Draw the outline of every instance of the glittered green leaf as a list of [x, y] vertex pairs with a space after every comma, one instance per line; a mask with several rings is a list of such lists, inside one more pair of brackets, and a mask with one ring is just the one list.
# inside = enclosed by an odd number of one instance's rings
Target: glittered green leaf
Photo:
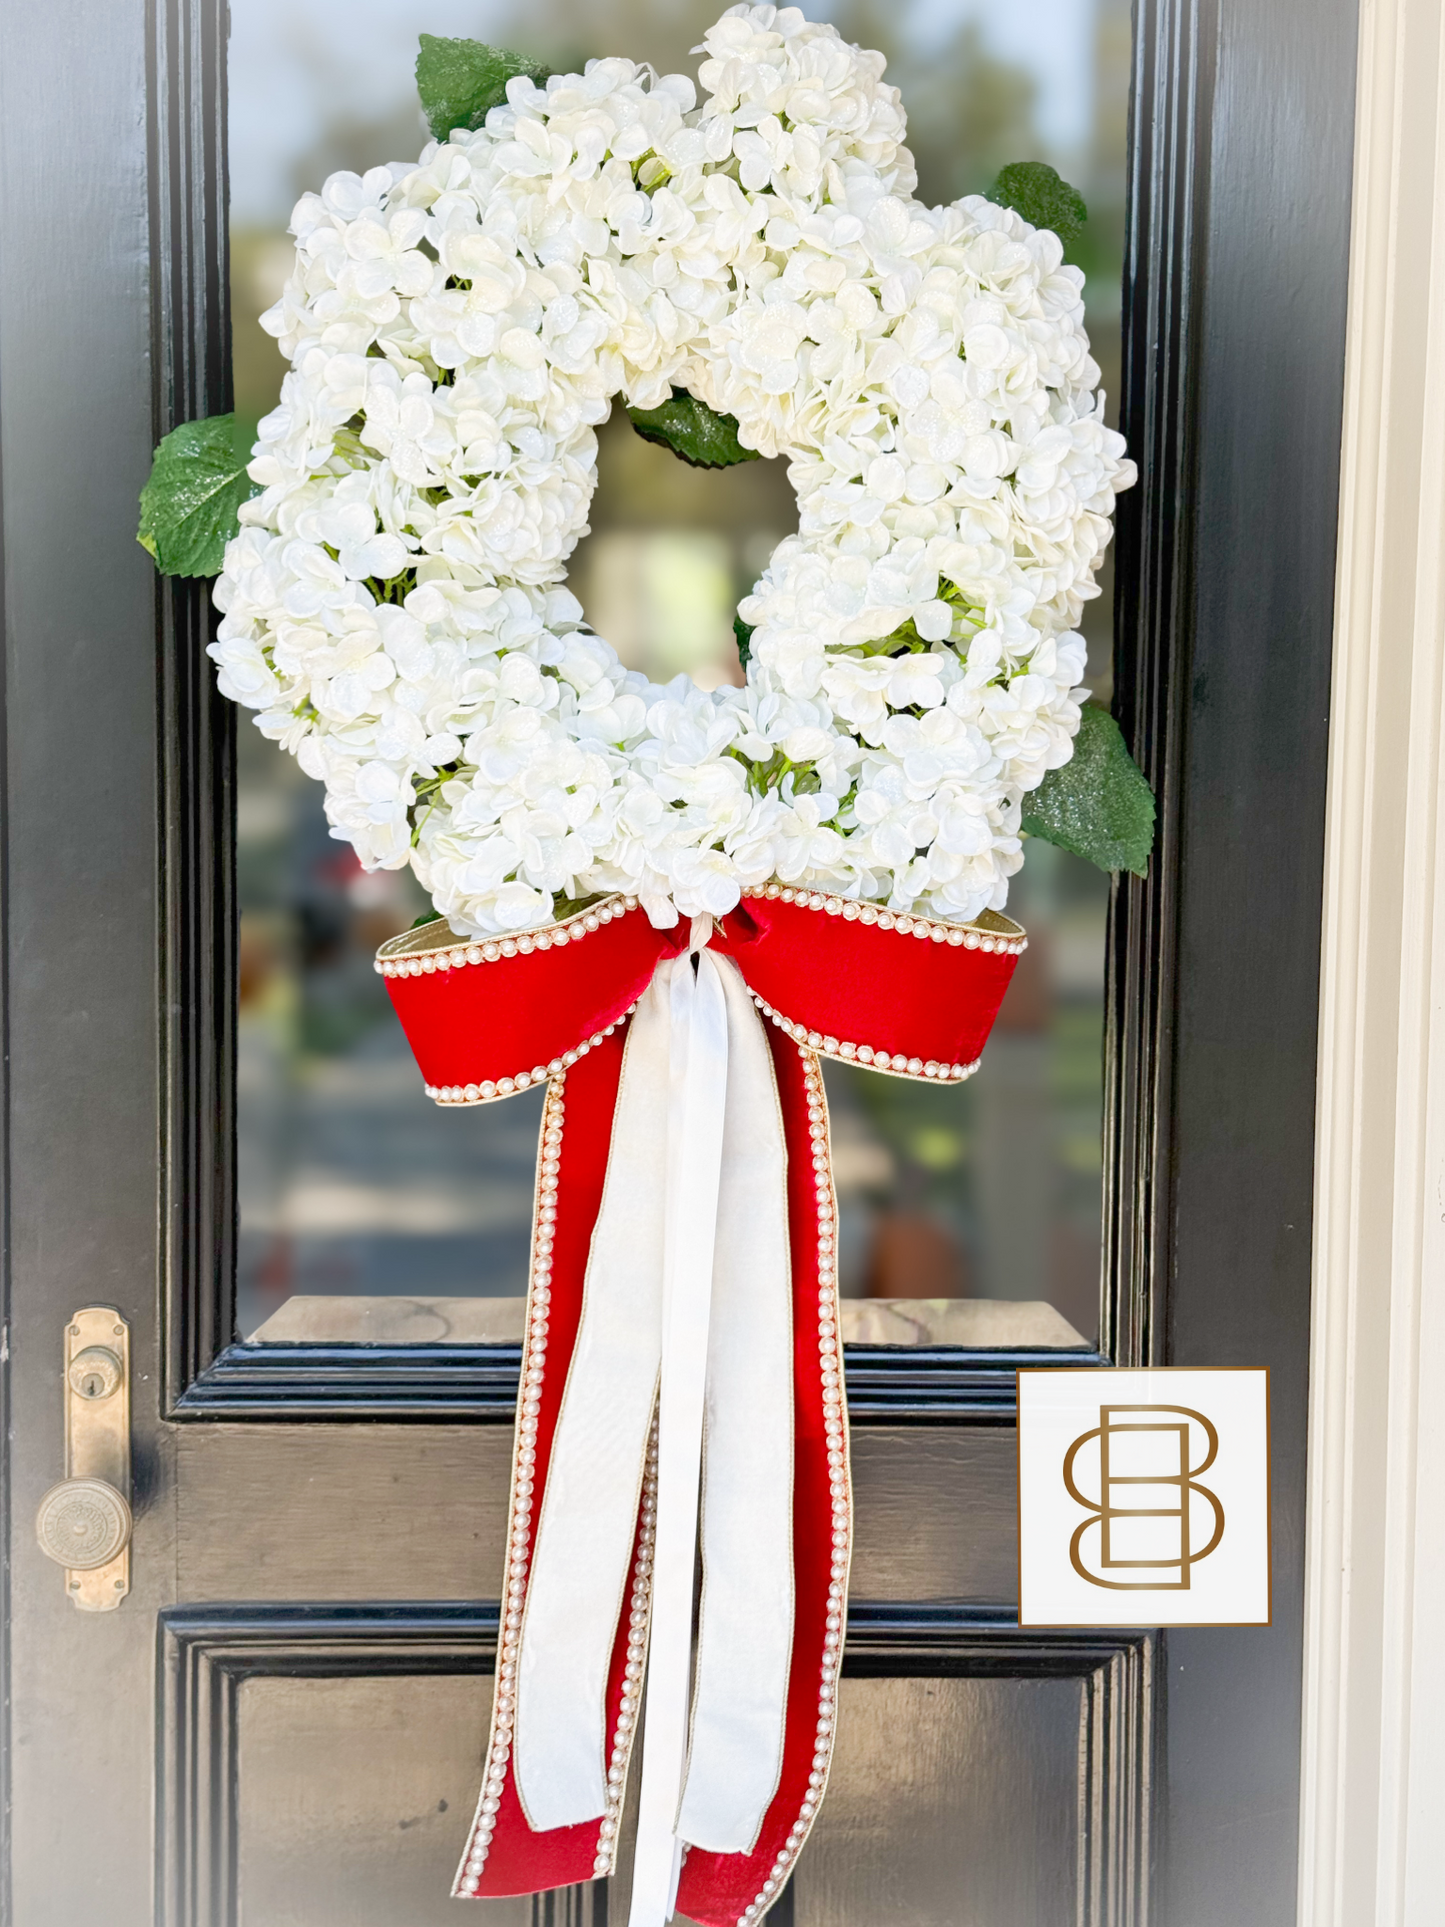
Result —
[[739, 615], [735, 615], [732, 624], [736, 639], [740, 664], [746, 670], [750, 660], [751, 650], [751, 640], [754, 633], [754, 626], [746, 623]]
[[1048, 164], [1035, 160], [1006, 165], [1000, 172], [986, 197], [994, 203], [1014, 210], [1034, 227], [1053, 230], [1066, 245], [1078, 235], [1087, 221], [1087, 208], [1080, 194]]
[[636, 432], [647, 440], [665, 446], [690, 465], [705, 468], [718, 468], [759, 459], [758, 451], [744, 448], [738, 440], [738, 422], [734, 416], [717, 414], [683, 389], [674, 388], [671, 399], [655, 409], [643, 410], [630, 407], [626, 410]]
[[1064, 767], [1049, 772], [1040, 786], [1023, 799], [1022, 830], [1056, 844], [1107, 870], [1144, 875], [1154, 839], [1155, 805], [1150, 786], [1127, 749], [1117, 723], [1102, 707], [1085, 704], [1072, 758]]
[[238, 533], [238, 507], [260, 489], [245, 473], [250, 451], [238, 439], [235, 415], [225, 414], [183, 424], [171, 431], [156, 449], [151, 475], [141, 494], [137, 538], [165, 575], [205, 578], [221, 573], [227, 541]]
[[469, 39], [447, 39], [421, 33], [415, 73], [422, 108], [433, 137], [444, 141], [454, 129], [476, 130], [482, 126], [489, 110], [505, 101], [507, 81], [523, 74], [539, 84], [546, 80], [549, 69], [518, 54]]

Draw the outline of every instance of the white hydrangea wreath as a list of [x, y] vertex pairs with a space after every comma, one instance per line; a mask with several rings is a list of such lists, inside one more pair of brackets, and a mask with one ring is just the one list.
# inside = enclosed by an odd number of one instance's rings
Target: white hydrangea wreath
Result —
[[[219, 685], [325, 785], [329, 822], [368, 868], [410, 865], [459, 934], [517, 931], [549, 922], [559, 903], [619, 888], [641, 895], [655, 921], [732, 908], [742, 887], [772, 878], [959, 920], [1002, 905], [1021, 856], [1020, 799], [1072, 753], [1086, 652], [1076, 626], [1108, 540], [1115, 492], [1135, 479], [1121, 438], [1107, 429], [1083, 322], [1082, 281], [1055, 236], [978, 197], [937, 209], [918, 204], [898, 92], [882, 83], [883, 61], [791, 8], [738, 5], [705, 35], [700, 85], [613, 57], [540, 85], [515, 77], [481, 129], [428, 145], [417, 164], [338, 174], [295, 208], [296, 264], [281, 301], [263, 319], [293, 363], [248, 469], [263, 491], [244, 506], [217, 588]], [[616, 398], [653, 409], [679, 389], [736, 418], [743, 446], [787, 459], [800, 519], [739, 611], [753, 630], [746, 688], [704, 692], [681, 677], [662, 688], [623, 668], [564, 584], [596, 481], [596, 433]]]

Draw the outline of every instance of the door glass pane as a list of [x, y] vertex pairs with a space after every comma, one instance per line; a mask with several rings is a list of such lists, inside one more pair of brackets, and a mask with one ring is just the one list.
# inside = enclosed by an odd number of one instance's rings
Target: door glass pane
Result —
[[[534, 1094], [467, 1112], [430, 1105], [370, 958], [427, 906], [409, 873], [362, 873], [348, 845], [329, 838], [319, 787], [242, 718], [238, 823], [242, 917], [239, 1113], [241, 1189], [240, 1329], [267, 1337], [510, 1336], [524, 1279], [539, 1098]], [[881, 1342], [1082, 1343], [1098, 1329], [1105, 877], [1071, 856], [1033, 841], [1008, 905], [1031, 939], [977, 1078], [949, 1091], [829, 1065], [851, 1336]], [[275, 404], [285, 363], [256, 318], [276, 298], [290, 265], [286, 228], [295, 198], [339, 167], [358, 169], [418, 153], [425, 136], [410, 79], [418, 32], [481, 37], [573, 68], [594, 53], [623, 52], [666, 71], [696, 71], [693, 48], [722, 5], [681, 0], [232, 0], [230, 58], [232, 273], [237, 411], [252, 423]], [[815, 0], [804, 11], [885, 52], [903, 98], [924, 201], [983, 191], [1008, 160], [1049, 159], [1084, 192], [1091, 218], [1070, 256], [1086, 269], [1091, 340], [1115, 418], [1129, 49], [1129, 0], [919, 0], [888, 10], [855, 0]], [[704, 688], [739, 679], [732, 613], [797, 515], [781, 462], [696, 472], [638, 438], [620, 413], [601, 432], [599, 493], [569, 577], [593, 625], [629, 663], [660, 679], [686, 669]], [[1084, 619], [1094, 695], [1109, 700], [1111, 579]]]

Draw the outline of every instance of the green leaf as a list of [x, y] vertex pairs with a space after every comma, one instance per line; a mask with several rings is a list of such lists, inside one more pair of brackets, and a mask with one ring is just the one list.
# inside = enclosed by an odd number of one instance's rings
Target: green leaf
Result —
[[227, 541], [237, 533], [239, 505], [261, 491], [245, 472], [250, 450], [239, 443], [234, 415], [225, 414], [179, 425], [162, 440], [155, 453], [151, 475], [141, 494], [137, 538], [165, 575], [202, 578], [221, 573]]
[[655, 409], [643, 410], [630, 407], [626, 410], [636, 432], [648, 441], [665, 446], [690, 465], [703, 468], [718, 468], [759, 459], [758, 452], [740, 445], [736, 417], [717, 414], [682, 388], [674, 388], [671, 399]]
[[559, 922], [578, 914], [605, 900], [606, 892], [593, 893], [577, 898], [569, 898], [560, 892], [556, 892], [553, 898], [552, 918], [554, 922]]
[[1027, 834], [1047, 840], [1084, 858], [1105, 870], [1145, 875], [1154, 839], [1155, 801], [1147, 781], [1130, 755], [1116, 721], [1104, 709], [1090, 703], [1084, 706], [1071, 762], [1048, 773], [1040, 786], [1025, 797], [1021, 826]]
[[421, 33], [415, 73], [421, 104], [433, 137], [444, 141], [454, 129], [476, 130], [482, 126], [491, 108], [505, 101], [507, 81], [521, 74], [540, 84], [546, 80], [549, 69], [518, 54], [469, 39], [447, 39]]
[[739, 615], [735, 615], [732, 624], [736, 639], [740, 664], [746, 670], [750, 660], [751, 650], [751, 639], [754, 633], [754, 626], [745, 623]]
[[409, 928], [413, 930], [424, 927], [430, 924], [443, 920], [443, 913], [434, 908], [415, 918]]
[[1000, 172], [986, 197], [994, 203], [1014, 210], [1034, 227], [1053, 230], [1066, 246], [1080, 233], [1088, 218], [1086, 205], [1078, 191], [1060, 177], [1052, 166], [1037, 160], [1008, 164]]

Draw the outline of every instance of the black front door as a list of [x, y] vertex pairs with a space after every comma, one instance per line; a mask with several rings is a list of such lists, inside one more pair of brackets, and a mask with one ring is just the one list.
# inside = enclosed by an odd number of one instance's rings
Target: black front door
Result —
[[[6, 658], [5, 1220], [9, 1541], [6, 1918], [27, 1927], [103, 1919], [130, 1927], [394, 1927], [456, 1917], [446, 1892], [475, 1796], [495, 1648], [517, 1343], [498, 1327], [406, 1328], [423, 1293], [409, 1280], [398, 1327], [297, 1326], [266, 1342], [237, 1342], [233, 1127], [237, 986], [232, 723], [201, 652], [212, 620], [200, 588], [160, 588], [134, 540], [135, 498], [160, 431], [228, 405], [224, 8], [218, 0], [4, 3], [0, 315]], [[1134, 30], [1122, 422], [1143, 477], [1120, 517], [1114, 707], [1160, 798], [1161, 836], [1150, 877], [1115, 889], [1111, 933], [1102, 1334], [1011, 1329], [1010, 1342], [898, 1344], [892, 1327], [859, 1324], [847, 1360], [859, 1524], [835, 1770], [823, 1817], [772, 1917], [808, 1927], [1290, 1924], [1294, 1910], [1315, 1005], [1353, 90], [1354, 9], [1344, 0], [1138, 0]], [[1014, 1369], [1046, 1360], [1268, 1366], [1273, 1370], [1275, 1618], [1270, 1629], [1029, 1633], [1015, 1624]], [[66, 1329], [82, 1307], [110, 1307], [129, 1328], [133, 1513], [128, 1589], [112, 1611], [79, 1611], [32, 1525], [41, 1495], [63, 1476]], [[496, 1922], [623, 1920], [626, 1882], [487, 1907]]]

